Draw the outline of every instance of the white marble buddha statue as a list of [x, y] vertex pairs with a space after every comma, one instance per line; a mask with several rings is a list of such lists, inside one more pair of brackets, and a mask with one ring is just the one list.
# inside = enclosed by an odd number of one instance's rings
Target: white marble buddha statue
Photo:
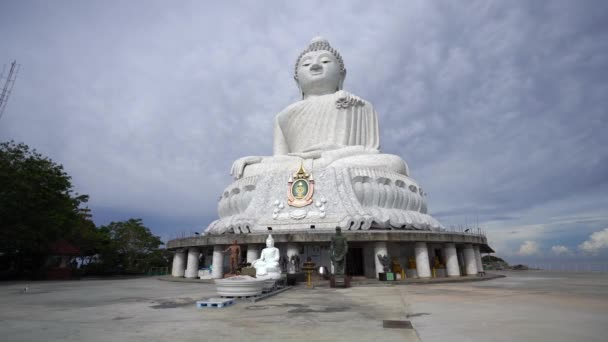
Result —
[[281, 273], [279, 263], [280, 253], [278, 248], [274, 247], [274, 241], [270, 233], [266, 241], [266, 246], [261, 252], [260, 258], [252, 262], [252, 266], [256, 269], [256, 278], [261, 279], [281, 279]]
[[[231, 173], [236, 180], [226, 187], [218, 201], [219, 219], [210, 224], [207, 232], [211, 234], [232, 234], [265, 233], [270, 226], [276, 231], [285, 231], [306, 229], [331, 230], [338, 226], [345, 230], [390, 229], [416, 229], [427, 230], [442, 229], [441, 224], [428, 214], [424, 192], [410, 175], [406, 164], [399, 156], [380, 153], [378, 116], [370, 103], [342, 89], [346, 74], [342, 57], [324, 38], [315, 38], [296, 60], [294, 77], [303, 98], [278, 113], [274, 121], [273, 155], [244, 157], [233, 162]], [[278, 266], [279, 253], [277, 249], [269, 249], [255, 265], [263, 278]], [[300, 173], [299, 169], [310, 178], [310, 193], [291, 181]], [[289, 197], [294, 191], [310, 195], [309, 202], [293, 205]]]
[[380, 153], [378, 119], [375, 111], [370, 103], [341, 89], [347, 73], [341, 55], [324, 39], [317, 36], [299, 56], [296, 63], [294, 77], [302, 96], [302, 100], [292, 104], [275, 116], [274, 129], [273, 157], [252, 156], [241, 158], [234, 162], [231, 173], [235, 179], [272, 172], [297, 169], [303, 159], [311, 170], [328, 167], [362, 167], [384, 169], [408, 176], [409, 172], [406, 163], [398, 156]]

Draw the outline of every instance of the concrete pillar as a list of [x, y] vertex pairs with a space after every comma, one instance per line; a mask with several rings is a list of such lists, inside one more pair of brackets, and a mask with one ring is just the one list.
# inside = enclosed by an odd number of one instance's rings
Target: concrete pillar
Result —
[[188, 249], [188, 255], [187, 266], [185, 272], [185, 277], [188, 278], [198, 278], [198, 274], [199, 262], [200, 252], [198, 248], [192, 247]]
[[223, 251], [222, 246], [218, 245], [215, 245], [213, 250], [212, 267], [212, 278], [215, 279], [219, 279], [223, 278]]
[[175, 252], [173, 260], [172, 271], [172, 276], [175, 277], [184, 277], [185, 273], [186, 262], [185, 255], [185, 251], [183, 250], [179, 250]]
[[462, 248], [457, 248], [457, 253], [459, 261], [459, 270], [461, 271], [461, 275], [465, 275], [467, 273], [463, 270], [465, 270], [465, 263], [464, 254]]
[[379, 273], [383, 273], [384, 269], [382, 264], [378, 258], [378, 254], [382, 255], [383, 256], [388, 256], [388, 251], [386, 242], [376, 242], [374, 246], [374, 252], [373, 256], [375, 261], [375, 268], [376, 278], [379, 279]]
[[291, 257], [295, 255], [299, 255], [299, 251], [298, 246], [294, 243], [288, 243], [287, 245], [287, 249], [286, 253], [288, 260], [287, 269], [287, 273], [292, 274], [294, 274], [296, 269], [294, 264], [291, 263]]
[[481, 255], [479, 245], [474, 245], [474, 250], [476, 261], [477, 271], [479, 272], [483, 272], [483, 264], [481, 259]]
[[444, 252], [446, 259], [446, 269], [448, 277], [456, 277], [460, 276], [460, 272], [457, 253], [454, 243], [444, 243]]
[[419, 278], [427, 278], [431, 277], [431, 273], [429, 263], [429, 258], [427, 244], [424, 242], [416, 242], [415, 247], [416, 264], [417, 274]]
[[464, 251], [465, 267], [466, 275], [476, 275], [477, 273], [477, 264], [473, 247], [471, 244], [466, 244], [464, 247]]
[[260, 251], [259, 246], [255, 244], [249, 244], [247, 247], [246, 261], [247, 263], [251, 263], [256, 260], [259, 259], [259, 255]]

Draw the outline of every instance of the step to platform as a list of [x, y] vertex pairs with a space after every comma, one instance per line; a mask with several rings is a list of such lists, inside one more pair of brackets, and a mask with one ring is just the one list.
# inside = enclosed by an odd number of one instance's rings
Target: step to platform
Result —
[[226, 298], [209, 298], [209, 299], [196, 302], [196, 307], [198, 308], [215, 307], [220, 308], [232, 305], [235, 303], [234, 299]]

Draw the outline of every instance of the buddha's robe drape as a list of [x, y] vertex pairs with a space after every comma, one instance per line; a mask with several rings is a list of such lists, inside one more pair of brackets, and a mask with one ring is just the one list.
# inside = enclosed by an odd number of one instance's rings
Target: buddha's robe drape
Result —
[[337, 101], [346, 93], [342, 91], [332, 94], [313, 97], [294, 103], [277, 115], [274, 124], [274, 140], [273, 151], [275, 156], [303, 152], [332, 150], [347, 146], [362, 146], [368, 149], [379, 149], [379, 132], [377, 115], [371, 104], [359, 99], [356, 103], [345, 108], [337, 108]]

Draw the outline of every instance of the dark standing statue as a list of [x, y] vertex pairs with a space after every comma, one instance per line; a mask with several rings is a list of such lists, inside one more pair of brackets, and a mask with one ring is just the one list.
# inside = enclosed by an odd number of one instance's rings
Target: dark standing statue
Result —
[[387, 255], [378, 254], [377, 256], [379, 261], [382, 265], [385, 273], [389, 272], [389, 263], [390, 263], [389, 259]]
[[338, 276], [343, 276], [344, 274], [345, 259], [348, 249], [348, 245], [345, 237], [341, 233], [340, 227], [336, 227], [336, 234], [331, 238], [330, 254], [331, 260], [334, 267], [334, 274]]
[[226, 250], [222, 251], [225, 253], [229, 251], [230, 251], [230, 273], [235, 275], [238, 269], [241, 252], [241, 250], [237, 243], [237, 240], [234, 240], [233, 244], [229, 246]]
[[282, 255], [279, 260], [280, 268], [281, 268], [281, 272], [287, 272], [287, 267], [289, 262], [289, 258], [285, 255]]

